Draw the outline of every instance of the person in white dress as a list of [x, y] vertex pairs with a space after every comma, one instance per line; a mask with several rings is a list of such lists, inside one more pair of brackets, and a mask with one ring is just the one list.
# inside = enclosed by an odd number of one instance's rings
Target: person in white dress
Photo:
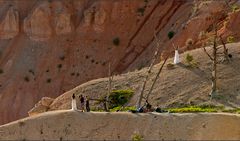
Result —
[[180, 59], [178, 50], [178, 46], [176, 49], [175, 47], [175, 53], [174, 60], [174, 64], [176, 64], [180, 63]]
[[75, 94], [73, 94], [72, 97], [72, 110], [77, 110], [76, 99]]

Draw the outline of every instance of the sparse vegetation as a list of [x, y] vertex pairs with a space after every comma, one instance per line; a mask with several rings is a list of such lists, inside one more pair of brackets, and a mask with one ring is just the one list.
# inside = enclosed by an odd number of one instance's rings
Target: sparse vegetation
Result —
[[143, 141], [143, 139], [144, 139], [142, 135], [136, 133], [132, 135], [132, 141]]
[[197, 106], [191, 106], [179, 108], [170, 108], [165, 110], [167, 110], [171, 113], [188, 113], [203, 112], [217, 112], [223, 109], [224, 108], [223, 106], [207, 105], [201, 105]]
[[29, 82], [30, 80], [28, 76], [25, 76], [24, 79], [26, 82]]
[[102, 62], [102, 66], [105, 66], [106, 64], [106, 62]]
[[62, 64], [58, 64], [57, 68], [58, 67], [60, 70], [62, 68]]
[[145, 11], [145, 7], [141, 7], [137, 9], [137, 12], [141, 14], [141, 16], [143, 16]]
[[166, 65], [167, 69], [174, 69], [174, 65], [175, 66], [173, 63], [169, 63]]
[[170, 39], [174, 37], [173, 36], [175, 35], [175, 32], [174, 31], [170, 31], [168, 34], [168, 38]]
[[0, 69], [0, 74], [3, 74], [4, 73], [3, 69]]
[[193, 41], [190, 37], [189, 39], [187, 39], [185, 44], [188, 48], [192, 46], [193, 45]]
[[235, 108], [233, 109], [225, 109], [221, 112], [234, 113], [240, 114], [240, 108]]
[[51, 78], [48, 78], [47, 81], [47, 83], [51, 83], [52, 79], [51, 81]]
[[115, 46], [119, 46], [120, 42], [120, 39], [117, 37], [113, 39], [113, 43]]
[[232, 11], [233, 13], [238, 11], [239, 10], [240, 10], [239, 6], [235, 4], [236, 5], [232, 5], [231, 9], [232, 7]]
[[31, 69], [29, 69], [29, 74], [30, 72], [33, 76], [35, 74], [33, 70]]
[[65, 56], [60, 56], [61, 57], [59, 57], [61, 61], [62, 59], [62, 62], [65, 58]]
[[115, 107], [111, 109], [110, 108], [110, 112], [123, 111], [128, 111], [131, 110], [129, 111], [133, 110], [136, 111], [136, 107], [132, 106], [124, 107], [120, 106], [116, 106], [118, 107]]
[[187, 52], [186, 58], [185, 58], [187, 63], [191, 63], [193, 60], [193, 56], [188, 53]]
[[20, 127], [24, 126], [25, 124], [25, 122], [21, 121], [18, 122]]
[[228, 44], [229, 43], [233, 43], [235, 40], [236, 39], [232, 36], [228, 36], [227, 39]]
[[109, 98], [109, 108], [112, 109], [119, 106], [122, 106], [127, 103], [132, 96], [134, 92], [133, 91], [133, 90], [128, 89], [126, 90], [114, 90], [110, 93]]
[[144, 66], [144, 62], [143, 62], [139, 64], [137, 68], [137, 70], [142, 70], [140, 69], [144, 68], [145, 64]]
[[185, 62], [186, 61], [188, 67], [198, 67], [198, 65], [195, 61], [193, 57], [193, 56], [188, 53], [187, 54], [185, 58]]

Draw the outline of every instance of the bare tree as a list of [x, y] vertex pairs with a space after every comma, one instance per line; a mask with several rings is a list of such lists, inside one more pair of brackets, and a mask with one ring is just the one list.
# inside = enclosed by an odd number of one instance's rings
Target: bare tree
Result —
[[108, 75], [108, 79], [109, 77], [108, 82], [108, 93], [106, 99], [106, 105], [105, 110], [108, 111], [109, 111], [109, 97], [111, 93], [112, 89], [112, 84], [113, 76], [111, 70], [111, 62], [109, 62]]
[[226, 44], [223, 39], [222, 36], [219, 36], [221, 42], [223, 46], [223, 52], [224, 56], [223, 61], [229, 61], [229, 57], [228, 50], [226, 46]]
[[137, 102], [137, 109], [141, 107], [141, 104], [143, 97], [144, 92], [146, 85], [147, 82], [152, 69], [156, 60], [159, 55], [160, 49], [160, 45], [159, 38], [158, 40], [156, 34], [154, 34], [154, 38], [155, 36], [157, 47], [156, 45], [156, 50], [152, 59], [152, 61], [149, 68], [148, 69], [147, 74], [144, 80], [143, 84], [141, 88], [142, 88]]
[[221, 48], [217, 48], [217, 29], [215, 24], [213, 25], [214, 27], [213, 44], [212, 52], [211, 55], [208, 53], [205, 47], [203, 47], [204, 51], [212, 62], [211, 75], [212, 86], [211, 87], [211, 91], [209, 95], [210, 97], [211, 95], [211, 99], [215, 94], [216, 96], [217, 90], [217, 62], [218, 64], [217, 58], [218, 52], [217, 54], [218, 49], [219, 49]]
[[164, 66], [169, 57], [169, 56], [165, 58], [164, 61], [160, 67], [158, 73], [157, 73], [153, 82], [148, 93], [146, 97], [147, 102], [148, 100], [148, 99], [151, 93], [158, 78], [160, 74], [161, 73]]

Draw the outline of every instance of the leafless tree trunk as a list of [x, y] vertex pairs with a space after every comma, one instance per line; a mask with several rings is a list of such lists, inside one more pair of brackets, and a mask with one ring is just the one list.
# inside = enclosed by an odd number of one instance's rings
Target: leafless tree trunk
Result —
[[160, 44], [158, 39], [157, 38], [156, 34], [154, 34], [154, 36], [156, 40], [157, 46], [156, 45], [156, 50], [152, 59], [151, 65], [150, 66], [147, 72], [147, 74], [144, 80], [143, 84], [141, 88], [142, 88], [137, 102], [137, 109], [141, 107], [141, 104], [143, 97], [144, 92], [146, 85], [148, 79], [152, 69], [156, 60], [159, 55], [160, 49]]
[[212, 56], [207, 52], [205, 47], [202, 48], [204, 48], [204, 52], [205, 52], [212, 62], [212, 69], [211, 69], [212, 71], [211, 76], [212, 86], [211, 91], [209, 95], [211, 96], [211, 98], [216, 94], [217, 90], [217, 62], [218, 64], [217, 59], [217, 49], [218, 51], [217, 44], [217, 29], [215, 25], [214, 27], [214, 33], [215, 31], [214, 35], [213, 44]]
[[212, 80], [211, 78], [212, 82], [212, 89], [210, 95], [211, 97], [216, 94], [217, 86], [217, 46], [216, 42], [217, 34], [216, 36], [217, 32], [215, 28], [214, 42], [212, 55], [213, 55], [212, 71]]
[[168, 59], [168, 57], [166, 57], [163, 63], [160, 67], [158, 73], [157, 73], [155, 78], [148, 93], [146, 97], [146, 100], [148, 100], [149, 96], [150, 95], [157, 80], [165, 64]]
[[223, 47], [224, 60], [222, 60], [225, 61], [225, 60], [228, 61], [229, 61], [228, 52], [228, 50], [224, 41], [222, 37], [220, 36], [219, 35], [220, 39], [220, 40], [223, 46]]
[[111, 93], [112, 88], [112, 84], [113, 76], [111, 72], [111, 63], [109, 63], [108, 76], [109, 76], [108, 83], [108, 94], [106, 98], [106, 105], [104, 107], [106, 108], [103, 108], [107, 111], [109, 111], [109, 97]]

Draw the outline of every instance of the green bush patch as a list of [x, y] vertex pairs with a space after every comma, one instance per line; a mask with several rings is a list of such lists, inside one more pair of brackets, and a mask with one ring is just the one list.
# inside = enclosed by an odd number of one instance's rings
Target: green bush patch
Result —
[[112, 109], [115, 107], [122, 106], [127, 103], [132, 96], [134, 92], [132, 91], [134, 90], [129, 90], [130, 89], [126, 90], [116, 90], [112, 91], [109, 97], [110, 105], [109, 103], [109, 108]]
[[113, 39], [113, 43], [116, 47], [117, 46], [120, 44], [120, 39], [117, 37]]
[[223, 109], [224, 108], [223, 106], [207, 105], [199, 105], [197, 106], [191, 106], [179, 108], [170, 108], [165, 110], [167, 110], [171, 113], [189, 113], [204, 112], [218, 112], [218, 111]]

